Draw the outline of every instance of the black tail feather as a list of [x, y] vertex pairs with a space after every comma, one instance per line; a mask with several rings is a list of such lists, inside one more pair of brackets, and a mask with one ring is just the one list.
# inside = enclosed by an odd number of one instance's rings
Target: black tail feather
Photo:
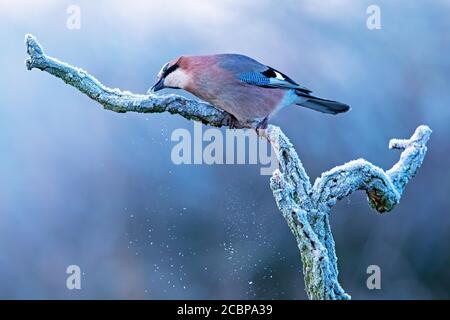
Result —
[[348, 105], [335, 101], [324, 99], [309, 95], [303, 94], [299, 94], [299, 96], [303, 100], [297, 104], [305, 107], [311, 109], [321, 112], [335, 115], [336, 114], [346, 112], [351, 108]]

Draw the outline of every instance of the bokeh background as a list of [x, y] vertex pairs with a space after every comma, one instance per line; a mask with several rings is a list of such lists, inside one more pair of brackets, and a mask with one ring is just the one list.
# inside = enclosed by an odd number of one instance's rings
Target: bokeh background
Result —
[[[260, 176], [258, 165], [174, 165], [170, 159], [172, 131], [178, 128], [193, 129], [193, 122], [167, 114], [118, 114], [103, 110], [99, 105], [45, 72], [25, 70], [24, 34], [34, 33], [48, 54], [87, 70], [109, 86], [145, 93], [163, 63], [177, 55], [235, 52], [249, 55], [284, 72], [319, 95], [351, 104], [352, 112], [335, 117], [291, 106], [272, 119], [292, 140], [312, 180], [334, 166], [361, 157], [387, 169], [399, 158], [399, 152], [387, 150], [390, 137], [408, 138], [419, 124], [428, 124], [434, 131], [423, 167], [407, 187], [400, 203], [390, 214], [377, 215], [368, 206], [363, 193], [355, 194], [336, 205], [331, 218], [338, 253], [341, 285], [356, 299], [450, 299], [450, 36], [450, 1], [281, 1], [55, 1], [0, 0], [0, 298], [17, 299], [135, 298], [140, 299], [306, 299], [298, 248], [283, 218], [278, 212], [266, 176]], [[82, 267], [82, 290], [66, 289], [66, 268], [73, 263]], [[366, 268], [373, 263], [381, 267], [382, 290], [368, 290]], [[368, 5], [380, 5], [382, 29], [370, 31], [366, 26]], [[69, 30], [66, 26], [68, 5], [78, 5], [81, 10], [81, 29]]]

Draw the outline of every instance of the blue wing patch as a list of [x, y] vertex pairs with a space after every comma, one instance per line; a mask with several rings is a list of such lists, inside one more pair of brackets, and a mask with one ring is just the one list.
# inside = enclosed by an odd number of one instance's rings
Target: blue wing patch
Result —
[[308, 94], [312, 92], [312, 91], [300, 85], [295, 82], [290, 78], [278, 71], [269, 67], [266, 71], [262, 72], [246, 72], [239, 74], [239, 80], [248, 84], [263, 87], [272, 88], [276, 88], [293, 89], [303, 93]]
[[270, 85], [270, 79], [262, 74], [263, 73], [255, 72], [246, 72], [240, 74], [239, 79], [244, 82], [248, 84], [259, 86], [266, 86]]

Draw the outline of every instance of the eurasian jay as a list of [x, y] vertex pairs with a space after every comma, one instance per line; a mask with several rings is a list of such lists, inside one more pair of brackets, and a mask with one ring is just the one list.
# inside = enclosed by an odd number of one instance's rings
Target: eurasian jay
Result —
[[203, 56], [182, 56], [165, 64], [157, 75], [157, 82], [150, 90], [155, 92], [164, 88], [183, 89], [203, 100], [233, 115], [236, 120], [232, 127], [251, 127], [259, 129], [265, 129], [270, 115], [286, 106], [294, 104], [329, 114], [336, 114], [348, 111], [350, 106], [339, 102], [320, 98], [311, 95], [312, 91], [300, 85], [284, 74], [253, 59], [243, 55], [235, 54], [219, 54]]

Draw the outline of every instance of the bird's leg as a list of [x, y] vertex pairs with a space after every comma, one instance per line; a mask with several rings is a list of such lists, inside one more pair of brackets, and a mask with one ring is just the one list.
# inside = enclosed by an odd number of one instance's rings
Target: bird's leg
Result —
[[258, 125], [256, 128], [257, 129], [266, 129], [268, 125], [268, 116], [266, 116]]
[[268, 123], [268, 116], [266, 116], [256, 127], [255, 129], [257, 134], [260, 136], [264, 136], [265, 134], [265, 129], [267, 129]]
[[230, 117], [229, 125], [229, 129], [236, 129], [240, 127], [239, 125], [239, 121], [233, 116]]

